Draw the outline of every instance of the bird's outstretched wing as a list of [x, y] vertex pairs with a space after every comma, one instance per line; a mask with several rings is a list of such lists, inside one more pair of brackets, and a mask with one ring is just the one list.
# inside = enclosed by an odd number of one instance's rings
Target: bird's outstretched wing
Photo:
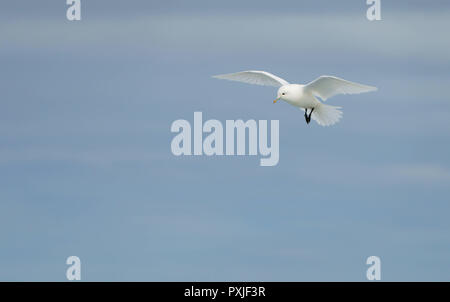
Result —
[[335, 95], [340, 94], [356, 94], [373, 91], [378, 89], [375, 87], [352, 82], [332, 76], [320, 76], [320, 77], [309, 83], [305, 87], [306, 89], [311, 91], [314, 95], [319, 97], [324, 101], [329, 98]]
[[252, 84], [267, 86], [273, 86], [278, 87], [289, 84], [288, 82], [283, 79], [276, 76], [268, 72], [262, 71], [243, 71], [241, 72], [226, 74], [217, 75], [213, 76], [215, 78], [241, 82]]

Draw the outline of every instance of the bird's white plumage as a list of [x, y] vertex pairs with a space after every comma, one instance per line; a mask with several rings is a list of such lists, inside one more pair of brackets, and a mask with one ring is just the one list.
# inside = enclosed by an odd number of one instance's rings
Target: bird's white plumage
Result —
[[283, 79], [272, 74], [268, 72], [262, 71], [243, 71], [236, 73], [224, 74], [213, 76], [215, 78], [241, 82], [265, 86], [269, 86], [280, 87], [284, 85], [288, 85], [289, 83]]
[[322, 103], [317, 106], [316, 106], [314, 111], [311, 116], [313, 120], [315, 120], [319, 125], [324, 126], [329, 126], [333, 125], [339, 121], [342, 118], [343, 114], [341, 110], [340, 111], [341, 107], [327, 105]]
[[314, 95], [319, 97], [324, 101], [333, 96], [340, 94], [356, 94], [378, 90], [376, 89], [378, 88], [370, 86], [352, 82], [332, 76], [320, 76], [320, 77], [311, 82], [307, 84], [305, 88], [311, 91]]
[[317, 122], [320, 126], [329, 126], [338, 122], [342, 117], [341, 107], [332, 106], [324, 104], [317, 99], [317, 96], [324, 101], [333, 96], [339, 94], [355, 94], [373, 91], [378, 89], [375, 87], [352, 82], [333, 76], [321, 76], [313, 81], [305, 85], [297, 84], [292, 84], [268, 72], [262, 71], [243, 71], [241, 72], [212, 76], [215, 78], [241, 82], [259, 85], [280, 87], [278, 90], [277, 97], [274, 101], [275, 104], [280, 99], [294, 106], [304, 110], [306, 122], [309, 123], [311, 118]]

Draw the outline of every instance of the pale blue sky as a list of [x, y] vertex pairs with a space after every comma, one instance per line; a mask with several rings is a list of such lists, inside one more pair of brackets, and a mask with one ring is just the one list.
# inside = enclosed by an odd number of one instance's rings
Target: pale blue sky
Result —
[[[447, 1], [382, 1], [382, 22], [369, 22], [365, 17], [366, 1], [115, 1], [82, 1], [82, 22], [70, 22], [65, 19], [65, 1], [3, 1], [0, 5], [0, 201], [0, 280], [65, 280], [65, 259], [73, 254], [81, 258], [83, 281], [332, 281], [365, 281], [366, 257], [373, 255], [381, 257], [383, 281], [450, 280], [450, 199], [450, 106], [448, 93], [442, 92], [450, 83], [450, 41], [445, 35], [450, 25], [450, 6]], [[202, 111], [205, 119], [280, 119], [280, 163], [274, 167], [259, 167], [259, 157], [175, 157], [170, 153], [171, 123], [180, 118], [192, 120], [194, 111]], [[343, 106], [344, 119], [334, 127], [323, 128], [314, 123], [306, 125], [302, 113], [285, 103], [271, 104], [277, 89], [215, 80], [210, 75], [250, 69], [268, 70], [292, 82], [307, 82], [324, 73], [380, 87], [377, 93], [331, 98], [329, 104]]]

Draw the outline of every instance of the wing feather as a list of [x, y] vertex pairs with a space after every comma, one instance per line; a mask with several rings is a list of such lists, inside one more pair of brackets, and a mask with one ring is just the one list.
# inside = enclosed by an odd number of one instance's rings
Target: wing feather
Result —
[[215, 78], [241, 82], [251, 84], [266, 86], [270, 86], [279, 87], [289, 84], [287, 81], [268, 72], [262, 71], [243, 71], [241, 72], [226, 74], [217, 75], [213, 76]]
[[331, 76], [320, 76], [320, 77], [311, 82], [306, 85], [306, 89], [310, 90], [314, 95], [319, 97], [324, 101], [329, 98], [335, 95], [340, 94], [356, 94], [373, 91], [375, 91], [378, 89], [375, 87], [361, 84], [348, 81], [337, 77]]

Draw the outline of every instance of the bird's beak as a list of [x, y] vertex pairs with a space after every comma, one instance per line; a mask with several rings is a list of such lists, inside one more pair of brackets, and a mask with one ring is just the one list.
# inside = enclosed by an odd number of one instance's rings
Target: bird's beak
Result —
[[281, 98], [279, 97], [277, 98], [272, 102], [275, 103]]

